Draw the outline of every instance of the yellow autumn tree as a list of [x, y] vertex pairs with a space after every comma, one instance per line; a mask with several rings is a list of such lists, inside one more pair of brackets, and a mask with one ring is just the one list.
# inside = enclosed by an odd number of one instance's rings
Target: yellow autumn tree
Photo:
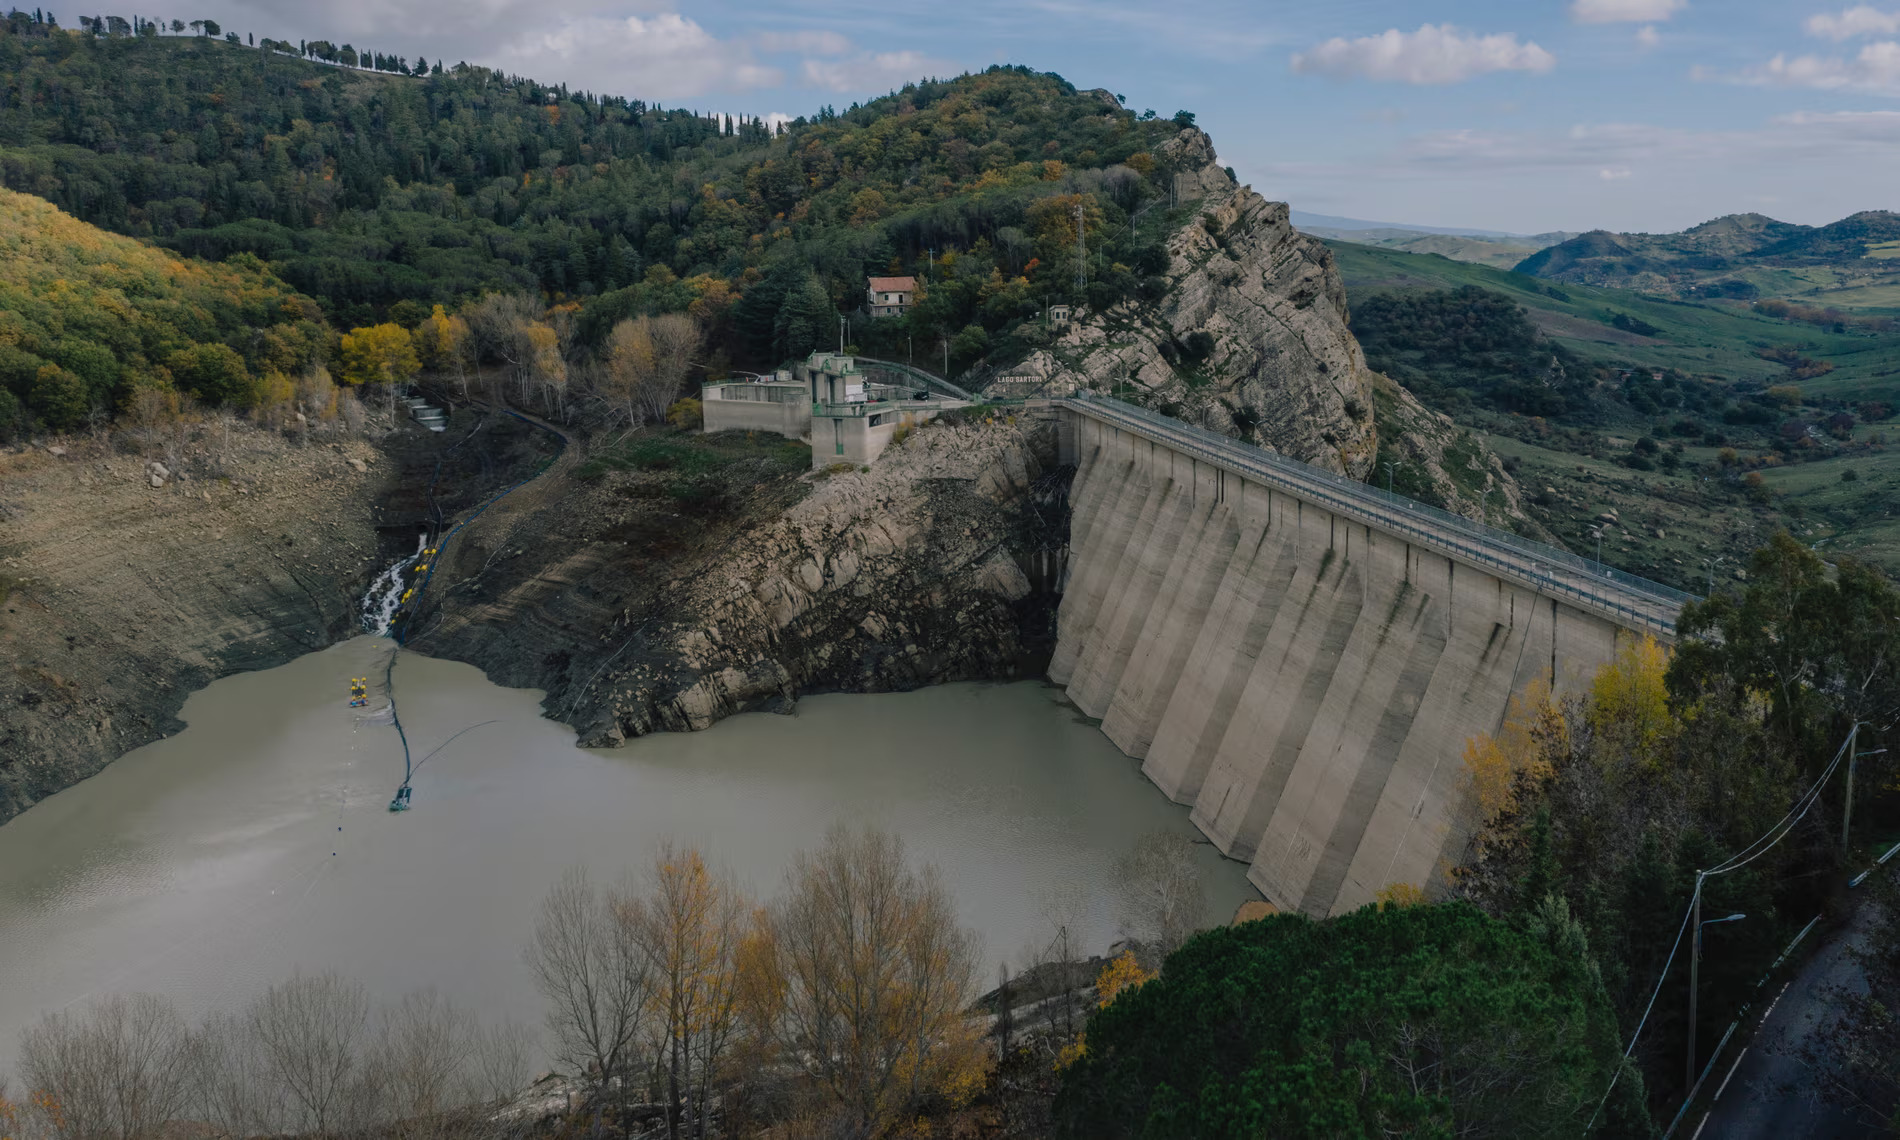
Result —
[[1645, 635], [1641, 640], [1623, 639], [1613, 661], [1599, 670], [1592, 683], [1587, 719], [1599, 748], [1620, 748], [1650, 767], [1661, 762], [1662, 744], [1677, 726], [1669, 707], [1665, 678], [1669, 653], [1651, 636]]
[[409, 330], [395, 323], [385, 323], [376, 326], [356, 328], [341, 337], [340, 346], [341, 375], [345, 383], [354, 386], [369, 384], [395, 384], [412, 379], [422, 367]]
[[647, 892], [643, 898], [621, 898], [615, 903], [645, 954], [655, 979], [657, 1063], [663, 1072], [670, 1135], [703, 1135], [711, 1109], [729, 1076], [727, 1059], [739, 1022], [739, 970], [742, 944], [751, 907], [729, 878], [710, 872], [698, 850], [668, 845], [660, 847], [649, 870]]
[[1389, 907], [1401, 908], [1422, 905], [1427, 901], [1424, 890], [1417, 885], [1405, 882], [1393, 882], [1380, 889], [1375, 895], [1375, 902], [1382, 909]]
[[[1144, 969], [1131, 951], [1124, 950], [1121, 954], [1110, 960], [1097, 975], [1096, 984], [1098, 1008], [1110, 1005], [1122, 994], [1140, 986], [1153, 979], [1156, 975]], [[1078, 1033], [1073, 1041], [1061, 1047], [1056, 1054], [1055, 1068], [1059, 1071], [1067, 1068], [1087, 1054], [1086, 1033]]]
[[1154, 975], [1142, 968], [1131, 951], [1125, 950], [1111, 961], [1099, 972], [1096, 984], [1099, 1007], [1106, 1007], [1124, 992], [1139, 986], [1152, 979]]
[[741, 948], [743, 1002], [748, 1020], [779, 1064], [799, 1069], [856, 1135], [879, 1135], [899, 1116], [933, 1095], [962, 1096], [979, 1086], [988, 1051], [965, 1014], [975, 996], [976, 950], [972, 934], [958, 923], [954, 905], [933, 868], [911, 869], [900, 839], [874, 829], [856, 831], [834, 826], [818, 850], [794, 857], [783, 893], [759, 915], [759, 925]]
[[1561, 707], [1553, 700], [1548, 680], [1539, 677], [1512, 699], [1504, 721], [1496, 734], [1480, 734], [1467, 740], [1463, 760], [1467, 781], [1487, 827], [1516, 809], [1520, 778], [1535, 780], [1547, 777], [1552, 770], [1549, 754], [1563, 747], [1568, 734]]
[[468, 323], [460, 316], [447, 314], [443, 305], [436, 304], [430, 315], [417, 326], [413, 334], [415, 348], [423, 366], [438, 373], [455, 372], [466, 395], [466, 358], [471, 332]]

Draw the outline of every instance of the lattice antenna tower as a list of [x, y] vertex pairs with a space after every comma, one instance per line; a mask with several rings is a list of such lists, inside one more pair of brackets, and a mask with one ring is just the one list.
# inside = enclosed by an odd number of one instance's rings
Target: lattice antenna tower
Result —
[[1085, 292], [1087, 283], [1087, 256], [1084, 209], [1079, 197], [1072, 209], [1077, 231], [1077, 258], [1074, 283], [1078, 294], [1078, 301]]

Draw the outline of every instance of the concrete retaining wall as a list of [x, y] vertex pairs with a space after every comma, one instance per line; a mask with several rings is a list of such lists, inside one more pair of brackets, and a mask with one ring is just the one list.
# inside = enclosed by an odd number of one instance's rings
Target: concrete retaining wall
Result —
[[811, 430], [812, 419], [810, 401], [786, 402], [742, 399], [708, 398], [702, 400], [703, 423], [705, 431], [744, 430], [772, 432], [791, 439], [807, 438]]
[[1071, 558], [1050, 675], [1172, 799], [1192, 807], [1194, 821], [1227, 855], [1250, 862], [1249, 878], [1278, 906], [1323, 915], [1357, 908], [1390, 883], [1430, 886], [1461, 858], [1472, 826], [1462, 758], [1467, 738], [1499, 728], [1513, 694], [1541, 675], [1560, 691], [1586, 682], [1629, 634], [1610, 621], [1441, 553], [1433, 552], [1089, 417], [1064, 410], [1060, 436], [1064, 458], [1078, 465], [1072, 493]]

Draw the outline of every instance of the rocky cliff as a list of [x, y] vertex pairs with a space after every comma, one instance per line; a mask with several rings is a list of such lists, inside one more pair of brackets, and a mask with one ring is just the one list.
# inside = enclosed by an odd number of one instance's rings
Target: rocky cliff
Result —
[[779, 463], [783, 442], [715, 436], [695, 444], [709, 455], [614, 467], [611, 452], [545, 478], [534, 496], [510, 496], [459, 537], [439, 565], [438, 590], [409, 644], [420, 651], [475, 663], [500, 683], [544, 688], [548, 715], [576, 726], [583, 744], [607, 746], [650, 731], [701, 729], [738, 710], [789, 710], [799, 693], [825, 690], [882, 691], [962, 679], [1037, 676], [1049, 647], [1051, 597], [1037, 593], [1029, 576], [1065, 538], [1061, 476], [1043, 476], [1054, 439], [1031, 423], [994, 415], [981, 423], [931, 423], [895, 444], [869, 472], [809, 473], [800, 447], [792, 462]]
[[1082, 311], [1051, 345], [995, 372], [984, 391], [992, 396], [1067, 395], [1079, 390], [1117, 396], [1356, 478], [1379, 482], [1379, 464], [1393, 461], [1411, 470], [1415, 492], [1456, 512], [1544, 536], [1522, 508], [1515, 482], [1483, 443], [1428, 409], [1400, 385], [1370, 370], [1350, 328], [1345, 286], [1325, 243], [1292, 228], [1287, 204], [1267, 201], [1220, 167], [1207, 134], [1190, 127], [1162, 149], [1162, 157], [1181, 172], [1173, 187], [1187, 207], [1169, 219], [1167, 292], [1158, 303], [1124, 302], [1104, 312]]
[[[1218, 167], [1209, 137], [1191, 128], [1163, 148], [1163, 159], [1182, 170], [1175, 189], [1190, 208], [1167, 237], [1167, 293], [1157, 302], [1126, 301], [1104, 312], [1083, 311], [1054, 344], [1003, 370], [988, 389], [993, 393], [1067, 395], [1079, 389], [1119, 395], [1342, 473], [1363, 477], [1371, 471], [1376, 450], [1370, 372], [1348, 327], [1345, 290], [1327, 247], [1291, 228], [1286, 204], [1269, 202]], [[1169, 225], [1156, 216], [1137, 225]]]

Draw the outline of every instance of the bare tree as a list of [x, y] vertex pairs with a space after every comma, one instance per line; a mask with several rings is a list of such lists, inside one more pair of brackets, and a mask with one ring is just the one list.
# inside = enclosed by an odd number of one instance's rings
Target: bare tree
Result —
[[367, 1023], [368, 999], [362, 985], [328, 974], [298, 975], [268, 990], [251, 1004], [248, 1015], [250, 1035], [266, 1074], [284, 1091], [295, 1130], [328, 1137], [359, 1121], [363, 1109], [359, 1050]]
[[1204, 924], [1207, 904], [1191, 841], [1176, 832], [1156, 831], [1143, 836], [1116, 864], [1115, 873], [1125, 934], [1141, 942], [1159, 958], [1168, 955]]
[[490, 293], [464, 307], [462, 314], [469, 327], [477, 361], [492, 360], [502, 363], [505, 377], [514, 380], [525, 394], [531, 381], [535, 347], [528, 341], [527, 329], [541, 318], [541, 307], [535, 299], [523, 294]]
[[495, 1105], [516, 1095], [527, 1085], [534, 1040], [533, 1030], [513, 1020], [478, 1026], [474, 1037], [472, 1062], [465, 1074], [462, 1099], [466, 1103], [477, 1105]]
[[591, 884], [584, 869], [575, 868], [566, 873], [544, 898], [526, 959], [548, 1004], [547, 1023], [554, 1036], [558, 1058], [602, 1089], [634, 1069], [635, 1054], [652, 989], [652, 971], [628, 921]]
[[608, 391], [616, 401], [623, 404], [632, 423], [663, 420], [667, 409], [679, 395], [703, 338], [698, 324], [687, 314], [673, 313], [622, 320], [611, 332], [607, 346], [605, 379]]
[[953, 906], [931, 872], [915, 873], [906, 868], [901, 840], [874, 829], [856, 833], [837, 826], [817, 851], [799, 855], [788, 873], [785, 893], [766, 910], [746, 956], [748, 967], [763, 975], [747, 981], [748, 1020], [775, 1039], [785, 1060], [802, 1068], [848, 1118], [853, 1136], [875, 1133], [919, 1091], [978, 1059], [982, 1049], [961, 1016], [974, 990], [976, 954], [972, 936], [957, 924]]
[[685, 313], [670, 313], [651, 318], [651, 334], [655, 351], [656, 380], [648, 405], [654, 419], [662, 419], [667, 409], [679, 396], [692, 366], [692, 358], [702, 345], [702, 332], [695, 320]]
[[711, 873], [697, 849], [675, 848], [669, 841], [658, 850], [648, 873], [645, 899], [617, 898], [616, 909], [632, 927], [655, 974], [656, 1020], [667, 1089], [669, 1137], [705, 1137], [713, 1091], [725, 1077], [722, 1068], [737, 1025], [737, 971], [739, 947], [751, 906], [727, 875]]
[[399, 1002], [383, 1010], [378, 1036], [370, 1054], [369, 1065], [377, 1074], [383, 1114], [396, 1121], [434, 1116], [458, 1105], [466, 1067], [473, 1058], [476, 1028], [473, 1019], [430, 988], [405, 995]]
[[655, 350], [647, 318], [621, 320], [615, 325], [608, 338], [602, 380], [607, 394], [617, 403], [623, 406], [630, 424], [636, 426], [645, 419], [645, 391], [657, 375]]
[[191, 1077], [194, 1115], [221, 1137], [245, 1137], [273, 1129], [285, 1118], [284, 1104], [274, 1080], [267, 1074], [261, 1050], [255, 1047], [251, 1022], [246, 1016], [214, 1015], [201, 1024], [193, 1036]]
[[23, 1034], [20, 1069], [27, 1085], [57, 1111], [42, 1112], [46, 1130], [59, 1140], [142, 1140], [179, 1115], [188, 1102], [191, 1083], [190, 1033], [184, 1019], [168, 1001], [151, 995], [110, 996], [80, 1013], [54, 1012]]

